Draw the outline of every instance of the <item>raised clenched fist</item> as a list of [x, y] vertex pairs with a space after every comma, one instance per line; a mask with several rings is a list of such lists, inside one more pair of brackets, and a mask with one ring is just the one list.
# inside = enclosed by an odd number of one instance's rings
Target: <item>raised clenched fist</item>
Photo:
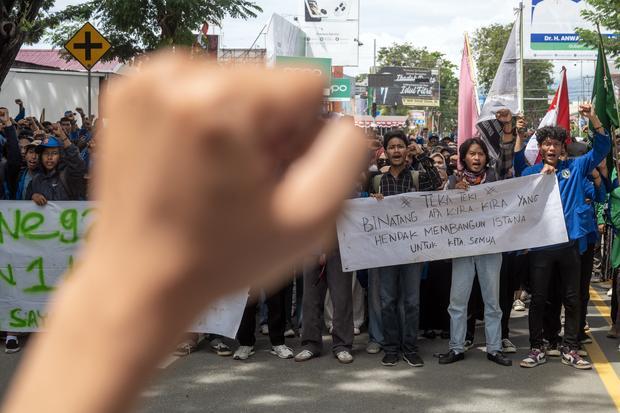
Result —
[[325, 124], [319, 119], [323, 87], [322, 80], [265, 69], [220, 67], [177, 54], [156, 56], [137, 76], [118, 81], [104, 100], [105, 116], [110, 121], [100, 140], [101, 155], [95, 173], [95, 196], [101, 206], [100, 218], [93, 236], [93, 243], [125, 244], [112, 249], [128, 259], [146, 254], [158, 259], [152, 260], [154, 275], [166, 273], [169, 265], [181, 265], [185, 272], [175, 274], [177, 286], [185, 292], [174, 297], [181, 302], [187, 300], [187, 294], [202, 296], [217, 294], [260, 282], [279, 274], [313, 247], [332, 226], [345, 197], [351, 191], [364, 163], [365, 143], [363, 134], [348, 120]]

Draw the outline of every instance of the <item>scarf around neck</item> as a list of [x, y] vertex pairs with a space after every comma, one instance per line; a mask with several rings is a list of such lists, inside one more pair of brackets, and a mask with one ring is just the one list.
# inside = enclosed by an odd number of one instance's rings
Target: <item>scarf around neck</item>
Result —
[[483, 184], [486, 182], [487, 174], [486, 175], [487, 170], [486, 168], [481, 171], [482, 172], [476, 173], [472, 172], [466, 169], [463, 170], [463, 176], [469, 185], [476, 185]]

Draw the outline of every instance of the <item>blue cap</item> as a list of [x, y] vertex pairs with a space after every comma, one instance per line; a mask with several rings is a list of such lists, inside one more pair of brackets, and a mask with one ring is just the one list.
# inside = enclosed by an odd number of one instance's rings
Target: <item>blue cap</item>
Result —
[[47, 136], [47, 137], [43, 139], [41, 144], [36, 148], [40, 151], [41, 151], [46, 148], [60, 148], [64, 147], [55, 137], [51, 136]]

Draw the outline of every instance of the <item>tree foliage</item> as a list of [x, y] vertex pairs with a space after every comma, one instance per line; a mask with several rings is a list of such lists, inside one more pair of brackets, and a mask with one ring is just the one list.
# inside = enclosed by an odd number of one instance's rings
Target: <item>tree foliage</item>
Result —
[[139, 54], [165, 46], [178, 45], [191, 46], [196, 39], [192, 33], [200, 29], [205, 21], [219, 26], [225, 17], [249, 19], [256, 16], [262, 9], [252, 1], [244, 0], [90, 0], [77, 5], [71, 5], [60, 11], [51, 13], [55, 0], [1, 0], [0, 5], [0, 87], [23, 44], [35, 43], [45, 38], [61, 48], [81, 26], [88, 21], [94, 23], [102, 33], [112, 44], [112, 48], [104, 58], [110, 60], [116, 58], [125, 61]]
[[[585, 19], [595, 24], [599, 24], [602, 31], [614, 33], [617, 37], [614, 39], [603, 38], [608, 59], [609, 58], [616, 58], [616, 66], [620, 68], [620, 0], [585, 0], [592, 6], [591, 10], [585, 10], [581, 13]], [[598, 47], [599, 43], [599, 38], [598, 33], [590, 30], [578, 29], [577, 31], [580, 36], [583, 43], [594, 48]]]
[[[391, 66], [397, 66], [419, 68], [439, 68], [440, 72], [440, 82], [441, 84], [439, 113], [441, 113], [440, 122], [440, 130], [446, 131], [452, 129], [456, 126], [458, 119], [458, 87], [459, 81], [455, 74], [456, 65], [445, 59], [444, 53], [434, 51], [430, 51], [426, 48], [415, 47], [412, 43], [393, 44], [391, 47], [383, 47], [378, 52], [378, 64], [380, 67]], [[396, 114], [403, 114], [407, 112], [407, 108], [399, 108]]]
[[56, 45], [61, 46], [87, 21], [93, 22], [112, 45], [112, 49], [106, 55], [107, 59], [118, 58], [125, 61], [139, 54], [167, 46], [178, 45], [192, 46], [196, 36], [191, 33], [199, 30], [204, 22], [219, 25], [226, 16], [245, 19], [254, 17], [263, 10], [253, 2], [245, 0], [91, 0], [81, 4], [70, 6], [54, 15], [54, 25], [48, 37]]
[[[491, 86], [502, 59], [505, 47], [509, 39], [512, 28], [512, 24], [503, 25], [499, 24], [493, 24], [476, 30], [472, 38], [473, 57], [477, 66], [478, 80], [478, 85], [483, 93], [487, 93]], [[549, 89], [553, 83], [553, 63], [546, 60], [525, 60], [524, 65], [524, 81], [525, 113], [532, 122], [537, 123], [547, 111], [549, 106], [546, 100], [550, 93]], [[540, 100], [528, 100], [530, 99], [542, 99]]]
[[2, 0], [0, 3], [0, 86], [1, 86], [21, 47], [25, 43], [34, 43], [40, 40], [50, 23], [50, 16], [49, 11], [54, 4], [54, 0], [35, 0], [31, 1], [19, 0]]

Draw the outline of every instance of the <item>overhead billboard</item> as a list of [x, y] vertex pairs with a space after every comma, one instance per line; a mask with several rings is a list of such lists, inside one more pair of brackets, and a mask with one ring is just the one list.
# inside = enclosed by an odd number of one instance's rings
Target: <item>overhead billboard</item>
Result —
[[274, 61], [276, 56], [305, 56], [306, 52], [306, 37], [304, 32], [297, 26], [278, 14], [273, 13], [271, 20], [270, 27], [267, 34], [267, 57], [270, 64]]
[[329, 97], [331, 94], [331, 86], [332, 74], [331, 70], [332, 66], [331, 59], [327, 58], [312, 58], [302, 57], [280, 56], [276, 56], [275, 62], [276, 66], [285, 71], [305, 73], [310, 76], [324, 77], [326, 89], [324, 89], [324, 96]]
[[[384, 67], [379, 70], [376, 77], [370, 78], [369, 76], [369, 87], [375, 88], [375, 102], [380, 105], [400, 105], [414, 107], [436, 107], [440, 106], [440, 88], [439, 69], [428, 69], [397, 67]], [[378, 82], [374, 83], [375, 78]]]
[[331, 58], [333, 66], [359, 66], [359, 0], [303, 0], [303, 11], [300, 26], [306, 36], [306, 57], [312, 57]]
[[[524, 27], [523, 31], [524, 45], [524, 59], [573, 60], [596, 60], [596, 50], [579, 43], [579, 37], [576, 33], [576, 28], [596, 30], [595, 26], [581, 17], [581, 12], [590, 8], [585, 0], [524, 0]], [[615, 37], [610, 32], [602, 35], [609, 37]]]

